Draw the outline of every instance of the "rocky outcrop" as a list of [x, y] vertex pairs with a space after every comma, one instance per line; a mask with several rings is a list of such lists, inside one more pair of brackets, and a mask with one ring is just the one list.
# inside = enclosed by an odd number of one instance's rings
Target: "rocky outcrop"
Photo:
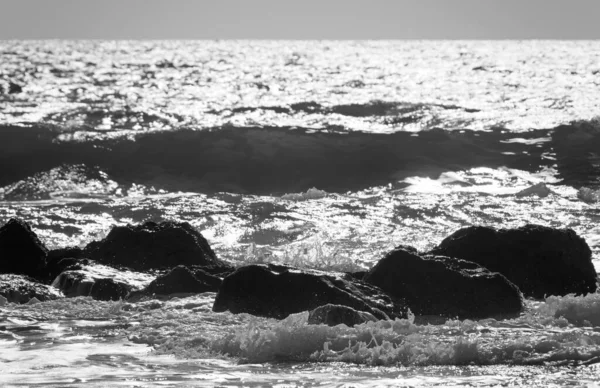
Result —
[[86, 272], [80, 270], [66, 271], [60, 274], [51, 285], [64, 292], [66, 297], [89, 296], [94, 299], [107, 301], [124, 299], [132, 288], [126, 284], [114, 280], [109, 278], [104, 278], [96, 279], [86, 276]]
[[497, 273], [493, 273], [477, 264], [449, 257], [433, 256], [419, 256], [416, 250], [400, 247], [390, 252], [373, 267], [363, 280], [379, 287], [393, 297], [404, 301], [414, 314], [420, 316], [440, 316], [449, 318], [476, 319], [491, 317], [503, 318], [516, 316], [521, 312], [524, 306], [521, 294], [516, 286], [503, 276]]
[[57, 276], [52, 285], [63, 292], [66, 297], [89, 296], [98, 300], [118, 300], [123, 299], [132, 291], [136, 291], [141, 289], [150, 283], [152, 279], [151, 275], [135, 273], [128, 271], [119, 270], [92, 262], [85, 264], [79, 264], [76, 269], [70, 269]]
[[54, 287], [38, 283], [33, 279], [27, 276], [10, 274], [0, 274], [0, 295], [7, 299], [8, 302], [17, 303], [28, 303], [34, 298], [40, 301], [45, 301], [58, 299], [63, 297], [62, 293]]
[[330, 326], [336, 326], [340, 324], [344, 324], [349, 327], [350, 327], [370, 321], [376, 321], [377, 319], [370, 313], [362, 311], [358, 311], [352, 308], [346, 306], [330, 304], [321, 306], [309, 312], [308, 324], [324, 324]]
[[548, 295], [585, 294], [596, 291], [597, 276], [591, 258], [591, 251], [584, 239], [580, 237], [571, 229], [557, 229], [536, 225], [527, 225], [516, 229], [499, 229], [477, 226], [460, 229], [442, 241], [440, 245], [432, 250], [430, 253], [449, 256], [478, 263], [492, 271], [501, 273], [518, 286], [526, 297], [541, 298]]
[[225, 277], [214, 302], [213, 311], [217, 312], [230, 311], [234, 313], [247, 313], [260, 316], [282, 319], [291, 314], [311, 310], [327, 304], [336, 304], [350, 307], [358, 311], [368, 312], [379, 319], [406, 317], [406, 310], [403, 305], [394, 303], [388, 296], [376, 287], [354, 280], [347, 276], [317, 271], [301, 270], [291, 267], [272, 265], [251, 265], [240, 268], [230, 275]]
[[132, 293], [128, 296], [128, 300], [135, 300], [145, 296], [161, 296], [187, 294], [197, 294], [207, 292], [217, 292], [221, 284], [222, 280], [201, 270], [197, 270], [193, 272], [188, 268], [184, 266], [177, 266], [167, 273], [158, 277], [142, 290]]
[[46, 258], [48, 251], [27, 223], [19, 219], [12, 218], [0, 228], [0, 273], [21, 274], [32, 276], [36, 276], [46, 265]]
[[97, 300], [104, 300], [104, 301], [124, 299], [130, 291], [131, 287], [126, 284], [119, 282], [109, 278], [104, 278], [96, 279], [88, 277], [84, 271], [76, 270], [71, 271], [66, 271], [60, 274], [51, 285], [64, 292], [66, 297], [89, 296]]
[[124, 299], [131, 290], [131, 286], [127, 284], [113, 280], [115, 279], [105, 278], [103, 279], [98, 279], [94, 281], [89, 292], [89, 296], [96, 300], [113, 301]]
[[82, 249], [77, 247], [70, 247], [66, 248], [61, 248], [49, 251], [46, 260], [46, 266], [38, 271], [35, 277], [38, 281], [47, 284], [51, 284], [58, 275], [65, 271], [81, 269], [83, 265], [87, 265], [89, 262], [85, 257], [85, 255]]
[[188, 223], [165, 222], [159, 223], [147, 222], [141, 225], [135, 226], [130, 225], [113, 227], [109, 234], [102, 241], [90, 243], [85, 250], [89, 257], [101, 263], [126, 267], [139, 271], [147, 271], [152, 269], [171, 268], [178, 265], [195, 266], [216, 265], [223, 264], [218, 260], [205, 238]]

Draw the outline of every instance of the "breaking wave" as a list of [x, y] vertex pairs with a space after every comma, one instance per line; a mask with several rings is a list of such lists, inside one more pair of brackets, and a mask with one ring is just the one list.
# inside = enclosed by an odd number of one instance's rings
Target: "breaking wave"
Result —
[[157, 354], [169, 354], [184, 358], [206, 356], [231, 358], [250, 363], [279, 361], [340, 362], [371, 365], [393, 365], [416, 366], [439, 365], [537, 365], [592, 364], [600, 361], [600, 317], [598, 310], [600, 295], [551, 297], [541, 302], [529, 301], [528, 310], [516, 319], [501, 321], [486, 319], [478, 321], [464, 320], [451, 320], [436, 325], [419, 323], [419, 317], [389, 321], [370, 322], [350, 328], [343, 324], [334, 327], [307, 324], [308, 312], [294, 314], [281, 321], [242, 314], [215, 313], [211, 311], [214, 294], [210, 293], [191, 297], [166, 301], [151, 300], [135, 303], [121, 302], [102, 302], [80, 297], [47, 302], [27, 306], [11, 305], [11, 309], [21, 311], [22, 317], [34, 323], [41, 320], [68, 319], [108, 321], [114, 336], [118, 331], [134, 342], [151, 345]]
[[355, 191], [374, 186], [392, 184], [413, 176], [436, 178], [443, 172], [466, 170], [476, 167], [504, 167], [533, 172], [556, 165], [559, 177], [567, 184], [594, 189], [600, 185], [600, 128], [594, 121], [558, 127], [552, 130], [534, 130], [518, 134], [499, 129], [487, 131], [450, 131], [435, 129], [415, 133], [399, 132], [390, 134], [355, 132], [345, 132], [283, 127], [222, 127], [205, 130], [180, 129], [172, 131], [105, 133], [94, 131], [54, 131], [44, 127], [0, 126], [0, 185], [5, 186], [3, 195], [16, 199], [39, 198], [40, 187], [51, 180], [63, 180], [64, 190], [57, 186], [56, 191], [79, 191], [65, 182], [70, 179], [86, 194], [114, 194], [120, 184], [127, 190], [134, 184], [158, 190], [209, 193], [223, 191], [238, 193], [283, 195], [287, 193], [307, 192], [314, 187], [327, 192]]

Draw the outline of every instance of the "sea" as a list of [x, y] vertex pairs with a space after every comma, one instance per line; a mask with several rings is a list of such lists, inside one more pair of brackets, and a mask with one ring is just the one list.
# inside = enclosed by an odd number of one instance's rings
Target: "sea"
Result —
[[[0, 225], [15, 217], [25, 220], [48, 248], [81, 246], [104, 237], [114, 225], [139, 224], [145, 221], [186, 221], [203, 234], [219, 258], [237, 266], [254, 263], [278, 263], [333, 272], [370, 269], [387, 252], [402, 243], [426, 251], [463, 226], [480, 225], [509, 229], [530, 223], [575, 230], [591, 247], [595, 268], [600, 271], [600, 41], [45, 41], [0, 41]], [[0, 387], [480, 387], [600, 387], [600, 294], [556, 296], [526, 301], [527, 309], [517, 319], [450, 320], [436, 324], [421, 324], [413, 318], [365, 323], [354, 327], [307, 325], [307, 313], [294, 314], [283, 320], [212, 312], [214, 292], [172, 299], [104, 302], [82, 297], [27, 304], [4, 303], [0, 308]], [[134, 284], [152, 281], [150, 274], [123, 271], [120, 275]]]

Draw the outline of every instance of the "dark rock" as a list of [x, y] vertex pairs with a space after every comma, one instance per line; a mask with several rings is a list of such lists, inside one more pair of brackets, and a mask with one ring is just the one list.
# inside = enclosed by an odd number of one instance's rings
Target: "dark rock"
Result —
[[308, 324], [325, 324], [329, 326], [335, 326], [340, 324], [344, 324], [350, 327], [370, 321], [378, 321], [372, 314], [362, 311], [358, 311], [352, 308], [346, 306], [329, 304], [317, 308], [309, 312]]
[[152, 269], [169, 268], [179, 265], [198, 265], [202, 266], [209, 265], [222, 265], [203, 236], [188, 223], [164, 222], [159, 223], [147, 222], [141, 225], [135, 226], [130, 225], [113, 227], [105, 239], [88, 244], [85, 250], [89, 257], [102, 263], [127, 267], [139, 271], [147, 271]]
[[10, 219], [7, 223], [0, 228], [0, 273], [22, 274], [27, 275], [34, 276], [46, 266], [46, 258], [48, 251], [27, 223], [18, 219]]
[[491, 317], [510, 317], [518, 315], [524, 307], [522, 297], [517, 287], [500, 274], [491, 272], [477, 264], [448, 257], [432, 256], [421, 257], [416, 254], [401, 247], [390, 252], [369, 271], [364, 280], [379, 287], [393, 297], [404, 300], [413, 313], [420, 316], [429, 315], [465, 319], [477, 319]]
[[110, 300], [115, 301], [120, 300], [125, 298], [130, 291], [131, 287], [123, 283], [117, 282], [112, 279], [108, 279], [99, 279], [94, 282], [91, 287], [89, 294], [93, 299], [100, 300], [108, 301]]
[[184, 294], [197, 294], [207, 292], [217, 292], [221, 284], [222, 280], [217, 277], [200, 270], [193, 272], [185, 266], [177, 266], [167, 273], [158, 277], [153, 281], [144, 289], [131, 294], [127, 299], [137, 299], [142, 296], [147, 295], [161, 295]]
[[49, 251], [47, 257], [47, 262], [46, 267], [39, 271], [37, 275], [35, 276], [37, 280], [50, 285], [58, 275], [64, 271], [71, 270], [81, 269], [83, 264], [84, 265], [88, 264], [88, 260], [85, 257], [83, 250], [77, 247], [70, 247], [66, 248], [62, 248]]
[[213, 305], [213, 311], [217, 312], [230, 311], [234, 313], [247, 313], [255, 315], [282, 319], [291, 314], [314, 309], [320, 306], [328, 304], [336, 304], [351, 307], [359, 311], [368, 312], [379, 319], [386, 319], [406, 316], [406, 309], [400, 304], [395, 305], [391, 299], [376, 287], [358, 281], [354, 281], [348, 276], [316, 271], [303, 270], [277, 265], [252, 265], [240, 268], [224, 279]]
[[60, 290], [68, 297], [89, 296], [98, 300], [117, 300], [125, 298], [132, 291], [136, 291], [146, 286], [152, 279], [151, 275], [135, 273], [121, 270], [97, 264], [98, 263], [90, 262], [86, 265], [78, 263], [79, 269], [71, 269], [63, 272], [57, 276], [52, 285]]
[[86, 257], [84, 250], [78, 247], [67, 247], [65, 248], [61, 248], [48, 251], [47, 262], [58, 261], [67, 258], [82, 259]]
[[493, 271], [501, 273], [519, 287], [525, 296], [539, 298], [550, 295], [583, 294], [594, 292], [596, 288], [597, 276], [591, 258], [591, 251], [584, 239], [580, 237], [571, 229], [557, 229], [536, 225], [527, 225], [516, 229], [499, 229], [477, 226], [460, 229], [442, 241], [440, 245], [432, 250], [432, 253], [449, 256], [477, 263]]
[[106, 278], [95, 279], [90, 277], [83, 271], [77, 271], [66, 271], [60, 274], [55, 280], [52, 285], [62, 291], [63, 291], [66, 297], [90, 296], [95, 299], [107, 301], [112, 300], [119, 300], [125, 298], [130, 291], [131, 287], [123, 283], [115, 281], [114, 279]]
[[70, 271], [66, 271], [62, 273], [53, 281], [52, 286], [63, 292], [66, 297], [89, 296], [94, 280], [90, 278], [88, 278], [84, 272], [76, 270], [72, 270]]
[[8, 302], [19, 303], [28, 303], [33, 297], [40, 301], [45, 301], [58, 299], [63, 297], [62, 293], [53, 287], [36, 282], [34, 279], [24, 275], [6, 274], [0, 274], [0, 295], [6, 298]]

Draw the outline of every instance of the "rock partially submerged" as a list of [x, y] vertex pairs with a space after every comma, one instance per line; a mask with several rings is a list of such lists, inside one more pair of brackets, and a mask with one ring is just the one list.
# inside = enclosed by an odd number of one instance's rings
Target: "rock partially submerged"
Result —
[[406, 317], [406, 310], [404, 306], [395, 303], [378, 288], [359, 281], [353, 281], [350, 277], [336, 274], [317, 271], [301, 270], [291, 267], [272, 265], [251, 265], [240, 268], [224, 279], [214, 302], [213, 311], [217, 312], [230, 311], [234, 313], [247, 313], [260, 316], [282, 319], [291, 314], [308, 311], [327, 304], [336, 304], [350, 307], [358, 311], [368, 312], [379, 319]]
[[490, 271], [477, 264], [448, 257], [434, 256], [419, 256], [415, 250], [405, 247], [399, 247], [390, 252], [373, 267], [364, 278], [365, 281], [379, 287], [393, 297], [404, 301], [414, 314], [420, 316], [440, 316], [448, 318], [477, 319], [492, 317], [504, 318], [517, 316], [524, 308], [523, 300], [519, 289], [502, 275]]
[[73, 269], [62, 272], [54, 281], [51, 285], [62, 291], [66, 297], [89, 296], [98, 300], [118, 300], [123, 299], [132, 291], [136, 291], [141, 289], [151, 282], [153, 276], [151, 275], [119, 270], [92, 262], [80, 265], [77, 269]]
[[330, 326], [336, 326], [340, 324], [344, 324], [349, 327], [352, 327], [356, 325], [371, 321], [377, 321], [377, 319], [370, 313], [362, 311], [358, 311], [352, 308], [346, 306], [331, 304], [326, 304], [328, 305], [321, 306], [309, 312], [308, 324], [324, 324]]
[[58, 299], [63, 297], [62, 293], [54, 287], [38, 283], [33, 279], [25, 275], [5, 274], [0, 274], [0, 295], [7, 299], [8, 302], [17, 303], [21, 304], [30, 302], [34, 298], [40, 301], [45, 301]]
[[46, 265], [47, 249], [27, 223], [19, 219], [12, 218], [0, 228], [0, 273], [11, 274], [22, 274], [32, 276], [36, 276]]
[[433, 249], [430, 253], [450, 256], [480, 264], [492, 271], [501, 273], [518, 286], [525, 296], [539, 298], [551, 295], [586, 294], [596, 291], [597, 276], [591, 258], [591, 251], [584, 239], [580, 237], [571, 229], [557, 229], [536, 225], [527, 225], [516, 229], [496, 229], [488, 227], [476, 226], [461, 229], [444, 239], [439, 246]]
[[154, 280], [146, 287], [140, 291], [134, 292], [128, 296], [128, 300], [133, 300], [138, 299], [143, 296], [171, 296], [185, 294], [197, 294], [207, 292], [217, 292], [223, 280], [201, 270], [197, 270], [193, 272], [188, 268], [184, 266], [177, 266], [167, 273], [158, 277]]
[[35, 278], [45, 284], [50, 284], [63, 272], [69, 270], [75, 270], [82, 269], [82, 266], [89, 264], [82, 249], [77, 247], [69, 247], [67, 248], [61, 248], [49, 251], [46, 260], [46, 266], [38, 271]]
[[119, 282], [109, 278], [104, 278], [96, 279], [88, 277], [86, 273], [80, 270], [66, 271], [58, 276], [52, 285], [58, 289], [62, 290], [66, 297], [89, 296], [96, 300], [113, 301], [124, 299], [130, 291], [131, 287], [125, 283]]
[[166, 222], [157, 223], [147, 222], [137, 226], [130, 225], [113, 227], [109, 234], [102, 241], [89, 243], [85, 250], [90, 258], [105, 264], [123, 266], [139, 271], [147, 271], [152, 269], [171, 268], [180, 265], [190, 266], [195, 265], [205, 266], [222, 264], [213, 251], [204, 237], [188, 223]]

